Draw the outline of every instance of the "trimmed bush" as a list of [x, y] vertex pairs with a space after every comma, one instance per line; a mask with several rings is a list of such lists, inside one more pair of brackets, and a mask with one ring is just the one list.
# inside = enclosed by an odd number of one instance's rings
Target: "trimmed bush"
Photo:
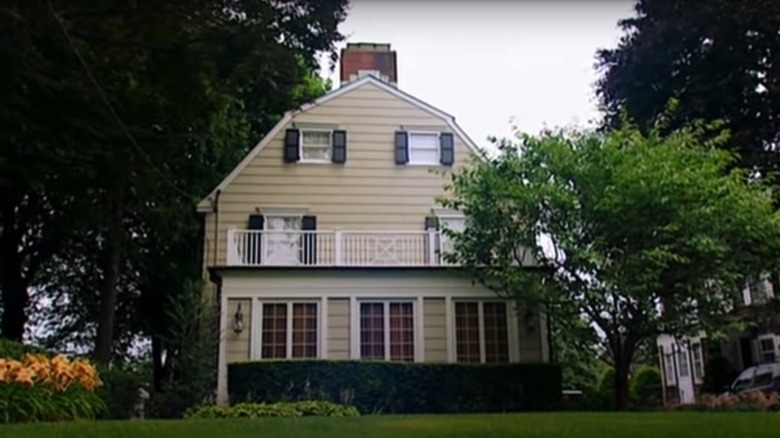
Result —
[[128, 366], [123, 367], [117, 366], [111, 367], [98, 367], [99, 374], [104, 384], [97, 391], [97, 395], [102, 399], [106, 407], [105, 411], [98, 417], [101, 419], [127, 419], [134, 418], [136, 405], [139, 400], [139, 389], [146, 387], [150, 379], [148, 376], [144, 375], [141, 371]]
[[704, 377], [702, 387], [703, 392], [711, 394], [720, 394], [727, 390], [729, 387], [738, 376], [739, 372], [733, 368], [727, 359], [719, 353], [711, 356], [706, 360], [704, 370]]
[[270, 404], [242, 403], [232, 406], [202, 406], [188, 410], [184, 415], [185, 418], [209, 419], [232, 418], [292, 417], [314, 416], [329, 417], [352, 417], [359, 416], [359, 412], [355, 407], [323, 401], [302, 401], [300, 402], [282, 402]]
[[469, 412], [501, 412], [531, 410], [550, 410], [559, 407], [561, 395], [561, 371], [558, 366], [549, 364], [449, 364], [350, 361], [261, 361], [230, 364], [228, 368], [228, 390], [231, 404], [246, 402], [265, 403], [306, 400], [323, 400], [355, 406], [361, 413], [446, 413]]

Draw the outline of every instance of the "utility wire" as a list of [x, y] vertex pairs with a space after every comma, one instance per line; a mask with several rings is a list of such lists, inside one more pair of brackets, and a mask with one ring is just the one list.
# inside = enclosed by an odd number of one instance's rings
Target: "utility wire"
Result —
[[145, 152], [120, 117], [114, 108], [110, 100], [92, 72], [88, 64], [75, 45], [70, 35], [64, 22], [54, 9], [51, 0], [47, 1], [49, 11], [57, 22], [69, 46], [79, 61], [87, 76], [100, 95], [113, 118], [123, 131], [137, 151], [142, 156], [149, 166], [157, 172], [165, 183], [169, 185], [181, 195], [191, 198], [195, 198], [195, 196], [179, 187], [161, 170]]

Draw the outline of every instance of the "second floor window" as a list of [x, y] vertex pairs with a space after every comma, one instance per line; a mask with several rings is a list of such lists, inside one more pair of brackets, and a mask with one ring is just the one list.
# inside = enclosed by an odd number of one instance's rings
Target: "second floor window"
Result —
[[419, 164], [434, 165], [439, 163], [439, 135], [436, 133], [409, 133], [408, 145], [409, 153], [409, 164]]
[[300, 140], [301, 154], [300, 154], [302, 161], [319, 162], [329, 162], [331, 159], [331, 154], [332, 146], [331, 142], [332, 134], [330, 131], [322, 130], [301, 130], [301, 138]]

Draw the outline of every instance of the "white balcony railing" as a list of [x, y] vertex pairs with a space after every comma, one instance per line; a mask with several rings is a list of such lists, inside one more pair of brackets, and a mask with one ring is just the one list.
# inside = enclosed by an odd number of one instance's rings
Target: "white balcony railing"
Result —
[[227, 236], [227, 265], [232, 266], [434, 266], [447, 264], [440, 255], [440, 249], [450, 247], [446, 238], [438, 231], [316, 231], [263, 231], [230, 229]]

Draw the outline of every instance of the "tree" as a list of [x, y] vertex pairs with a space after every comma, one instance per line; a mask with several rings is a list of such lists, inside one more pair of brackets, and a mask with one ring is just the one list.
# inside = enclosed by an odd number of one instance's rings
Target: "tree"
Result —
[[[476, 281], [500, 295], [515, 298], [525, 306], [561, 319], [577, 314], [602, 333], [604, 350], [615, 369], [615, 400], [617, 408], [626, 408], [629, 399], [628, 376], [638, 345], [662, 333], [685, 334], [703, 329], [722, 330], [730, 320], [724, 311], [740, 297], [740, 284], [746, 275], [777, 266], [780, 243], [780, 215], [772, 208], [770, 191], [759, 182], [747, 182], [743, 172], [729, 169], [735, 157], [717, 147], [728, 138], [713, 126], [700, 123], [661, 134], [662, 123], [646, 135], [627, 123], [605, 134], [569, 130], [547, 131], [538, 136], [519, 135], [519, 143], [506, 139], [497, 142], [499, 156], [480, 160], [454, 173], [442, 205], [465, 213], [468, 223], [462, 234], [444, 230], [453, 238], [455, 251], [448, 257], [464, 266]], [[520, 263], [534, 259], [539, 265], [537, 269], [520, 268]]]
[[0, 12], [3, 21], [0, 60], [14, 68], [3, 69], [3, 88], [11, 98], [0, 111], [3, 132], [0, 165], [18, 171], [2, 177], [0, 196], [0, 267], [0, 287], [3, 293], [3, 336], [20, 339], [25, 328], [28, 289], [65, 297], [50, 314], [63, 315], [55, 341], [75, 338], [92, 345], [96, 360], [106, 364], [117, 350], [126, 350], [132, 335], [162, 333], [165, 317], [151, 320], [138, 313], [151, 309], [162, 313], [171, 296], [183, 292], [186, 281], [202, 275], [197, 248], [202, 237], [193, 205], [241, 158], [252, 139], [268, 130], [284, 111], [321, 91], [311, 73], [317, 69], [317, 53], [335, 51], [334, 44], [343, 38], [336, 28], [345, 17], [346, 0], [278, 2], [252, 0], [211, 3], [188, 1], [131, 4], [121, 7], [97, 7], [87, 1], [9, 2]]
[[602, 71], [596, 90], [606, 117], [606, 126], [614, 127], [620, 124], [620, 114], [623, 110], [644, 129], [649, 129], [658, 115], [663, 113], [669, 99], [676, 99], [681, 103], [669, 127], [674, 128], [696, 119], [725, 121], [732, 134], [731, 140], [721, 146], [740, 154], [740, 159], [736, 164], [774, 178], [780, 169], [780, 136], [780, 70], [780, 49], [778, 37], [780, 26], [780, 3], [772, 0], [719, 0], [695, 2], [679, 0], [638, 0], [635, 7], [636, 16], [619, 22], [625, 33], [616, 49], [598, 51], [597, 66]]

